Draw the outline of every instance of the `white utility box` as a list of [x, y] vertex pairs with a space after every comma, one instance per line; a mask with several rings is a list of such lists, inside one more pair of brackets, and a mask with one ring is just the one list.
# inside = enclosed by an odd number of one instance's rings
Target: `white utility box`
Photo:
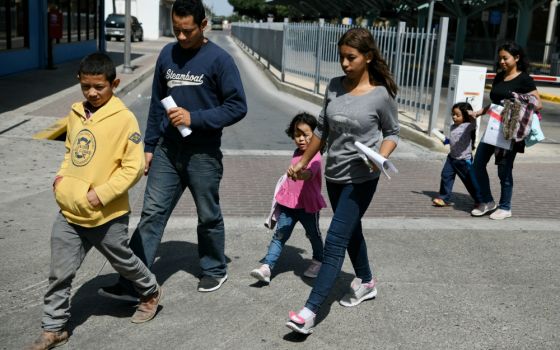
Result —
[[[485, 85], [487, 68], [485, 67], [460, 65], [453, 64], [451, 66], [448, 91], [447, 104], [447, 115], [444, 122], [444, 131], [447, 135], [452, 122], [451, 111], [452, 106], [458, 102], [469, 102], [475, 112], [483, 107], [484, 89]], [[477, 119], [477, 126], [481, 122]]]

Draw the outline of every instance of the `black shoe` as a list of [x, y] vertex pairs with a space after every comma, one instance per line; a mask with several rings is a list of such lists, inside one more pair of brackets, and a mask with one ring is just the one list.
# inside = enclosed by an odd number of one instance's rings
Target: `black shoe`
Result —
[[223, 283], [227, 280], [227, 274], [222, 277], [205, 276], [207, 275], [202, 276], [198, 285], [198, 291], [201, 292], [210, 292], [219, 289]]
[[137, 303], [140, 301], [139, 295], [134, 291], [134, 292], [127, 290], [122, 284], [118, 283], [117, 284], [110, 286], [103, 287], [98, 290], [98, 294], [102, 296], [122, 301]]

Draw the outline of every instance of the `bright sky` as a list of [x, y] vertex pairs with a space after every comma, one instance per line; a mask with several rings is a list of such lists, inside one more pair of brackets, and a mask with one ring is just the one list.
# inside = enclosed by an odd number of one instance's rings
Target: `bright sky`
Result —
[[232, 14], [233, 10], [233, 7], [229, 4], [228, 0], [203, 0], [204, 4], [211, 8], [216, 15], [224, 16], [228, 16]]

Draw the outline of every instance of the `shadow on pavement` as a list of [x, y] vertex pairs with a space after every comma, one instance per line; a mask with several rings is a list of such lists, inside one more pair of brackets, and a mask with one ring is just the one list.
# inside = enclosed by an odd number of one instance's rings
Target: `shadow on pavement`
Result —
[[[118, 274], [112, 274], [95, 277], [85, 283], [76, 291], [71, 300], [71, 307], [70, 311], [71, 317], [68, 324], [68, 329], [70, 332], [81, 325], [88, 320], [90, 316], [97, 315], [107, 315], [120, 318], [127, 317], [131, 317], [135, 310], [135, 304], [110, 299], [102, 297], [97, 294], [97, 290], [101, 287], [111, 285], [117, 282]], [[154, 265], [152, 266], [152, 270], [155, 274], [159, 283], [164, 286], [167, 279], [177, 272], [182, 270], [196, 277], [200, 276], [200, 271], [198, 253], [198, 245], [189, 242], [179, 241], [167, 241], [160, 244]], [[232, 260], [226, 256], [226, 260], [229, 264]]]
[[465, 212], [470, 214], [470, 213], [474, 206], [474, 203], [472, 199], [469, 194], [453, 192], [452, 191], [451, 200], [454, 204], [452, 206], [439, 208], [432, 205], [431, 200], [439, 196], [439, 192], [433, 191], [411, 191], [411, 193], [425, 195], [428, 199], [427, 205], [431, 206], [436, 210], [446, 210], [446, 208], [452, 208], [453, 210]]
[[[55, 68], [51, 70], [45, 69], [40, 69], [28, 71], [6, 76], [0, 77], [0, 93], [2, 97], [0, 101], [0, 113], [17, 109], [28, 104], [52, 95], [73, 86], [78, 83], [77, 76], [80, 60], [75, 60], [59, 64]], [[124, 60], [124, 53], [116, 52], [106, 52], [117, 66], [122, 65]], [[141, 56], [140, 54], [131, 54], [131, 61]], [[117, 68], [117, 75], [119, 73]]]

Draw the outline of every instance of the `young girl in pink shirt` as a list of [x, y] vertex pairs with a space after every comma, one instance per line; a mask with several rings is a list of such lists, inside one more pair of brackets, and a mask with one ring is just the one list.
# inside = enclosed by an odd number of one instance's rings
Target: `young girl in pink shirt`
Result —
[[[323, 258], [323, 243], [319, 226], [319, 211], [327, 205], [321, 194], [322, 171], [321, 160], [321, 155], [318, 151], [305, 170], [301, 172], [295, 180], [288, 179], [283, 182], [276, 194], [275, 198], [280, 209], [275, 232], [270, 243], [266, 256], [260, 261], [262, 265], [249, 273], [256, 279], [266, 283], [270, 282], [271, 273], [280, 255], [285, 244], [290, 237], [297, 222], [301, 223], [312, 246], [313, 256], [311, 263], [304, 273], [306, 277], [315, 278], [321, 266]], [[317, 123], [316, 118], [307, 113], [300, 113], [293, 118], [285, 132], [294, 140], [297, 147], [292, 157], [291, 164], [296, 164], [301, 158], [308, 146]]]

